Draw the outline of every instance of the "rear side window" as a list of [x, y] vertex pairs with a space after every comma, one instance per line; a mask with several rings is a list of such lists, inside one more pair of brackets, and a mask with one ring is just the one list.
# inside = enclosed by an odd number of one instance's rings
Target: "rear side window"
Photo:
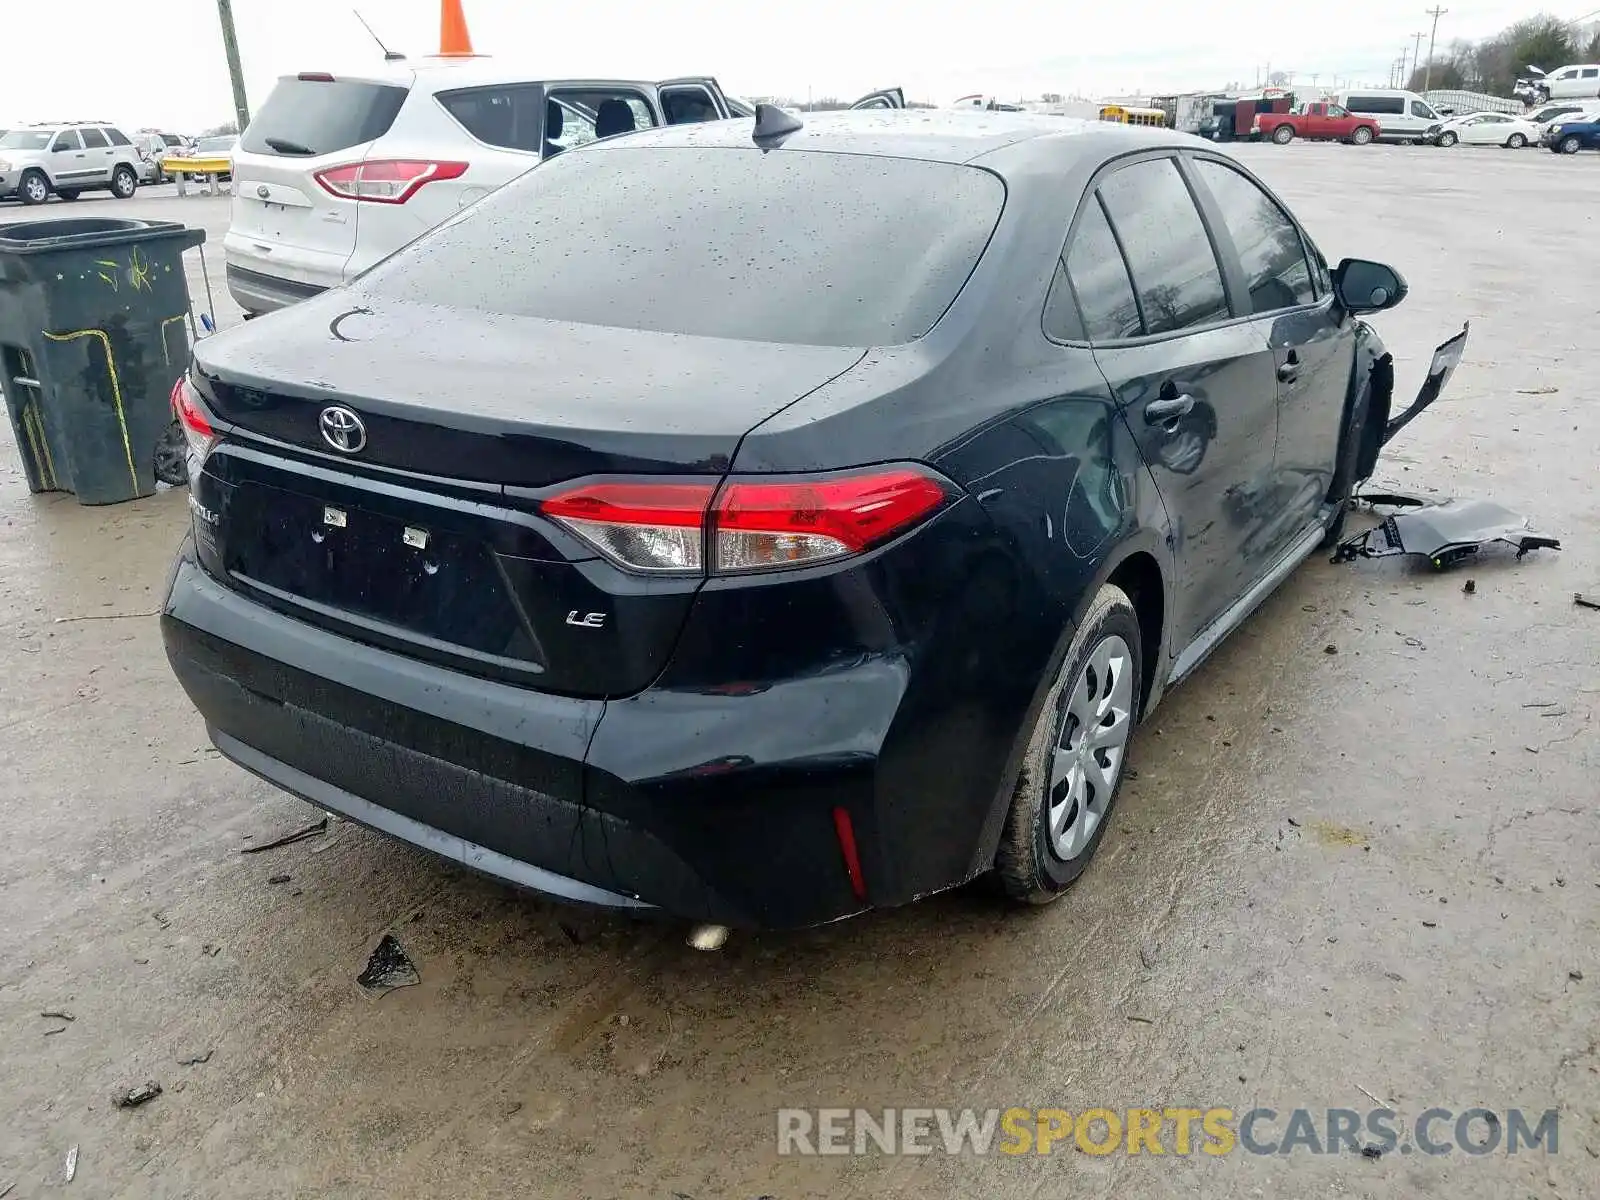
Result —
[[1346, 105], [1352, 112], [1370, 115], [1399, 115], [1405, 113], [1405, 101], [1399, 96], [1366, 96], [1352, 95], [1347, 98]]
[[[1067, 273], [1077, 298], [1085, 333], [1091, 343], [1139, 336], [1142, 331], [1140, 313], [1127, 267], [1098, 199], [1092, 195], [1086, 202], [1066, 257]], [[1059, 326], [1055, 336], [1068, 336], [1070, 332]]]
[[408, 93], [407, 87], [359, 81], [293, 77], [281, 79], [243, 134], [238, 148], [253, 154], [299, 157], [323, 155], [354, 147], [378, 138], [389, 130]]
[[1115, 171], [1100, 186], [1100, 194], [1128, 262], [1148, 335], [1193, 328], [1225, 319], [1231, 316], [1220, 267], [1198, 210], [1174, 159], [1141, 161]]
[[925, 334], [950, 305], [978, 262], [1002, 212], [1005, 188], [996, 176], [979, 168], [938, 162], [794, 150], [774, 155], [747, 148], [655, 148], [620, 139], [613, 148], [584, 149], [550, 159], [373, 268], [355, 287], [388, 298], [560, 321], [710, 337], [838, 346], [905, 344]]
[[536, 153], [541, 149], [541, 111], [543, 103], [542, 89], [535, 85], [517, 84], [438, 93], [437, 98], [448, 114], [474, 138], [490, 146]]
[[1245, 175], [1217, 161], [1201, 159], [1193, 164], [1204, 185], [1214, 196], [1242, 264], [1254, 315], [1312, 304], [1315, 298], [1310, 269], [1299, 230], [1272, 198]]
[[[104, 130], [112, 146], [127, 146], [131, 145], [129, 140], [119, 129], [108, 127]], [[177, 144], [175, 141], [168, 144]]]
[[86, 149], [96, 149], [107, 148], [108, 142], [105, 136], [98, 128], [85, 128], [80, 131]]

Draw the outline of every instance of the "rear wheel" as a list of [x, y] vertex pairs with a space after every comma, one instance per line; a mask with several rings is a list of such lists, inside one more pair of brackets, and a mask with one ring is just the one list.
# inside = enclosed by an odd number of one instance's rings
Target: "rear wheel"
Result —
[[133, 197], [138, 187], [137, 173], [129, 166], [124, 164], [117, 167], [112, 179], [112, 192], [118, 199], [129, 199]]
[[1010, 898], [1037, 906], [1054, 900], [1083, 873], [1105, 833], [1121, 781], [1127, 750], [1138, 715], [1142, 689], [1142, 649], [1138, 617], [1128, 597], [1118, 586], [1102, 586], [1076, 634], [1031, 734], [996, 857], [996, 873]]
[[30, 170], [24, 174], [19, 183], [18, 193], [23, 205], [41, 205], [48, 200], [51, 189], [47, 178], [40, 170]]
[[1558, 144], [1558, 152], [1565, 154], [1573, 154], [1577, 153], [1581, 146], [1580, 139], [1575, 135], [1569, 135], [1561, 140]]
[[1363, 126], [1355, 129], [1352, 134], [1351, 140], [1355, 145], [1362, 146], [1369, 144], [1373, 139], [1372, 131], [1368, 128]]
[[1506, 147], [1512, 149], [1520, 149], [1527, 145], [1527, 140], [1525, 136], [1519, 133], [1513, 133], [1508, 139], [1506, 143]]
[[1285, 145], [1291, 142], [1295, 135], [1293, 127], [1287, 124], [1281, 124], [1272, 131], [1271, 140], [1278, 145]]

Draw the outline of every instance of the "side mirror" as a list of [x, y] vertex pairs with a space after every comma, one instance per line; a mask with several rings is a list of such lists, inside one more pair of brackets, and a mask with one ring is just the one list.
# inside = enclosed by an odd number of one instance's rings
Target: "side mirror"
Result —
[[1406, 296], [1408, 288], [1402, 276], [1389, 266], [1367, 260], [1346, 258], [1331, 273], [1335, 294], [1344, 310], [1354, 314], [1382, 311], [1397, 306]]

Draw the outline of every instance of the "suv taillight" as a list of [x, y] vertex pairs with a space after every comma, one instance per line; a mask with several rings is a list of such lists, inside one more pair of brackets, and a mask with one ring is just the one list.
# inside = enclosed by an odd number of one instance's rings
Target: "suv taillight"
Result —
[[469, 163], [457, 161], [416, 160], [372, 160], [325, 169], [314, 174], [316, 181], [331, 194], [345, 199], [402, 205], [423, 186], [429, 182], [459, 178], [467, 171]]
[[906, 464], [805, 478], [735, 477], [723, 482], [592, 481], [543, 500], [541, 510], [618, 564], [633, 571], [705, 574], [733, 574], [805, 566], [851, 557], [899, 535], [937, 511], [952, 496], [948, 486], [924, 468]]

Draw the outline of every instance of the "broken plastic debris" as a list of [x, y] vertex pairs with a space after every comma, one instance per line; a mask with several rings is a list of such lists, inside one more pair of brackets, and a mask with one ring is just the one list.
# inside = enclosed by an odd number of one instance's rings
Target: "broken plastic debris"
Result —
[[1533, 533], [1529, 520], [1495, 503], [1482, 500], [1449, 500], [1433, 504], [1416, 497], [1384, 494], [1362, 497], [1368, 503], [1403, 506], [1412, 510], [1386, 517], [1378, 526], [1348, 538], [1335, 549], [1335, 563], [1400, 554], [1422, 555], [1438, 570], [1477, 555], [1485, 544], [1500, 541], [1515, 548], [1518, 559], [1535, 548], [1561, 549], [1559, 540]]
[[322, 819], [312, 824], [264, 844], [240, 848], [239, 854], [254, 854], [277, 848], [324, 833], [328, 827], [328, 820], [325, 815]]
[[391, 934], [385, 934], [372, 953], [366, 967], [357, 980], [358, 984], [366, 990], [381, 995], [391, 990], [420, 984], [420, 974], [396, 938]]
[[70, 1147], [66, 1156], [64, 1168], [64, 1182], [70, 1183], [74, 1180], [79, 1158], [79, 1146], [75, 1144]]
[[131, 1108], [140, 1106], [162, 1094], [162, 1086], [156, 1081], [149, 1081], [120, 1091], [113, 1096], [113, 1101], [117, 1108]]

